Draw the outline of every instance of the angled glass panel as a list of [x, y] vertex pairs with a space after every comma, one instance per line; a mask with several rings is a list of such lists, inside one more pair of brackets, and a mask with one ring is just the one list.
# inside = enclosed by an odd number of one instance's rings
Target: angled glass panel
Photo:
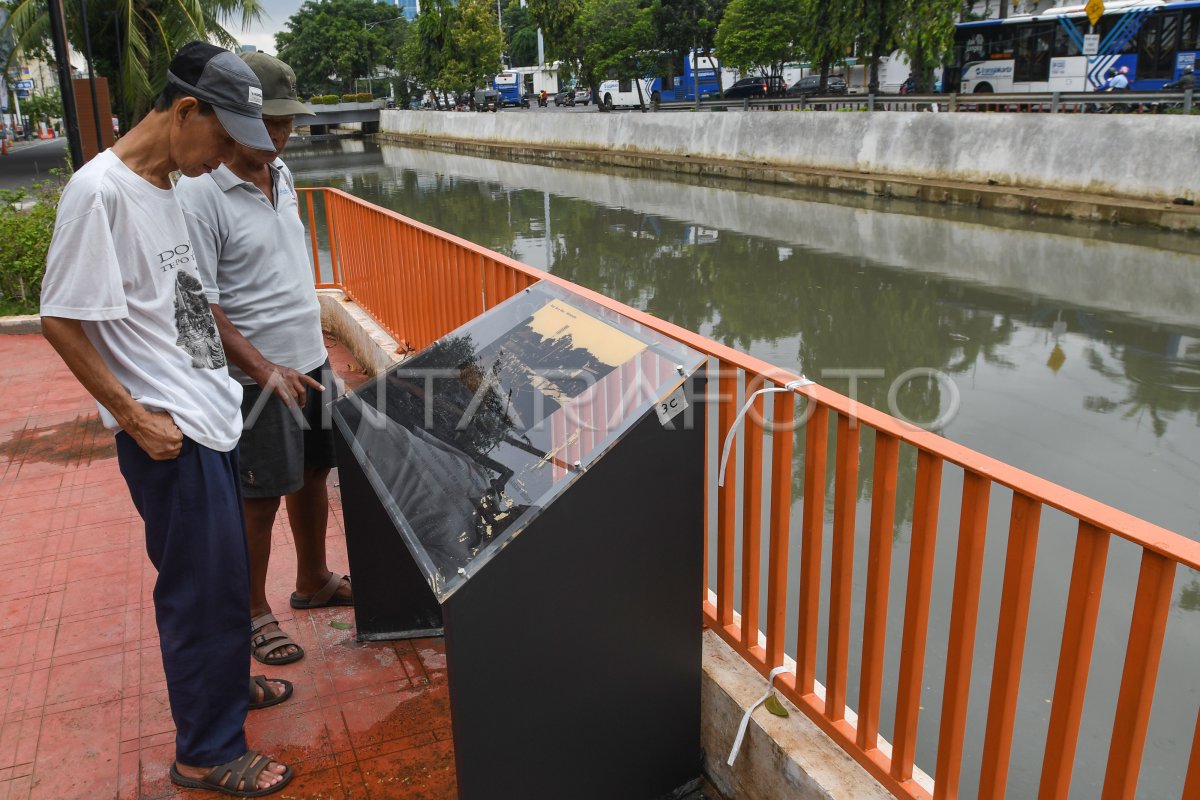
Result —
[[692, 417], [693, 402], [683, 393], [687, 378], [704, 364], [705, 356], [580, 295], [544, 280], [506, 301], [334, 403], [334, 419], [440, 602], [478, 571], [647, 414], [659, 414], [659, 425], [703, 424]]

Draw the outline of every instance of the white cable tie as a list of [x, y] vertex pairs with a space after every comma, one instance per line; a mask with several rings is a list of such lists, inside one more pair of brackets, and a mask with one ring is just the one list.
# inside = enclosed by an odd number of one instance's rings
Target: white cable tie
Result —
[[788, 383], [781, 387], [771, 387], [758, 390], [751, 394], [739, 412], [725, 438], [718, 476], [718, 486], [723, 486], [725, 474], [735, 436], [754, 401], [760, 395], [788, 391], [792, 391], [803, 386], [810, 385], [814, 382], [803, 377], [797, 380]]
[[779, 666], [771, 671], [768, 678], [768, 688], [766, 693], [747, 709], [742, 718], [729, 756], [727, 760], [727, 765], [732, 767], [740, 749], [753, 712], [758, 706], [767, 701], [773, 692], [773, 684], [775, 677], [785, 672], [792, 674], [792, 670], [785, 666]]

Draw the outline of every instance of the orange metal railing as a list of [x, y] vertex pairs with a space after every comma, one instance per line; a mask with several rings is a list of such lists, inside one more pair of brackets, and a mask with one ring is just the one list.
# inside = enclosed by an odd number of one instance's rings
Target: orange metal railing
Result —
[[[1200, 544], [877, 411], [816, 384], [776, 395], [768, 421], [760, 394], [742, 432], [743, 453], [733, 450], [723, 487], [710, 468], [708, 492], [716, 494], [716, 590], [703, 600], [706, 623], [763, 675], [784, 662], [787, 634], [795, 633], [795, 675], [783, 674], [775, 685], [890, 791], [900, 798], [956, 798], [959, 793], [990, 499], [997, 488], [1011, 491], [1012, 501], [977, 796], [1004, 798], [1007, 785], [1042, 511], [1053, 508], [1075, 520], [1075, 546], [1038, 798], [1068, 798], [1110, 545], [1115, 536], [1140, 547], [1140, 568], [1103, 783], [1103, 800], [1135, 797], [1177, 568], [1200, 569]], [[733, 423], [739, 399], [762, 387], [782, 387], [799, 377], [736, 350], [471, 243], [332, 189], [305, 190], [318, 286], [339, 286], [398, 339], [417, 350], [539, 279], [557, 282], [709, 355], [721, 402], [708, 405], [723, 436]], [[946, 658], [933, 793], [916, 775], [915, 756], [928, 636], [936, 535], [947, 467], [961, 470], [951, 618], [942, 647]], [[901, 447], [917, 452], [911, 534], [891, 747], [879, 737], [883, 686], [889, 591]], [[788, 575], [792, 499], [794, 417], [802, 404], [805, 425], [799, 572]], [[866, 578], [857, 710], [848, 709], [852, 574], [865, 566]], [[871, 471], [869, 545], [865, 564], [855, 564], [854, 539], [858, 472]], [[829, 430], [835, 430], [830, 566], [827, 588], [822, 585]], [[1200, 798], [1200, 715], [1180, 796]], [[863, 433], [873, 436], [873, 462], [859, 463]], [[826, 636], [819, 642], [822, 588], [827, 590]], [[817, 683], [818, 651], [824, 647], [826, 686]], [[788, 610], [788, 585], [798, 586], [798, 608]], [[764, 520], [760, 501], [766, 493], [770, 511]], [[760, 566], [766, 548], [765, 587]]]

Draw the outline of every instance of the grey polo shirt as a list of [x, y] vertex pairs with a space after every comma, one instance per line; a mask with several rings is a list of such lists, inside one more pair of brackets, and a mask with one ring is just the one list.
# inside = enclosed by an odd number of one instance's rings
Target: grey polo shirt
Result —
[[[210, 174], [195, 178], [181, 178], [176, 187], [209, 303], [218, 304], [234, 326], [267, 360], [305, 373], [321, 367], [327, 357], [322, 334], [318, 302], [292, 175], [278, 158], [269, 168], [274, 182], [274, 205], [251, 181], [244, 181], [223, 165]], [[231, 363], [228, 371], [243, 384], [252, 384], [251, 379]]]

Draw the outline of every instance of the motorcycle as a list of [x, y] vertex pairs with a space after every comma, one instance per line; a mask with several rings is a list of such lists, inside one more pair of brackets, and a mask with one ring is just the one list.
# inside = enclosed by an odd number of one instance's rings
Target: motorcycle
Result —
[[544, 94], [536, 95], [537, 105], [544, 108], [548, 106], [548, 97]]

